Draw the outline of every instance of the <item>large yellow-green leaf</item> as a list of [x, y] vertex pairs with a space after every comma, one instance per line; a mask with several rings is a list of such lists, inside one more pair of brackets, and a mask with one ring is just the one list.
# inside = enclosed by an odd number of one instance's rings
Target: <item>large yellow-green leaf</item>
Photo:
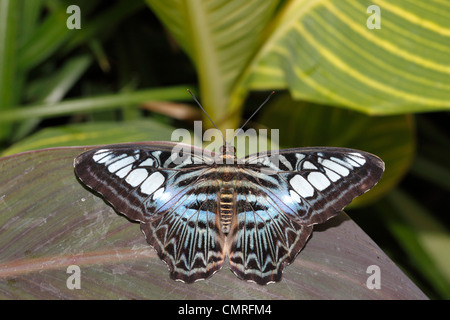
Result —
[[[263, 89], [288, 88], [294, 98], [330, 105], [346, 107], [373, 114], [391, 114], [450, 109], [450, 4], [444, 1], [401, 0], [392, 1], [382, 0], [299, 0], [286, 2], [274, 23], [271, 34], [248, 69], [242, 83], [254, 89]], [[380, 29], [368, 29], [367, 21], [374, 12], [366, 13], [369, 5], [376, 5], [380, 10]]]
[[270, 129], [279, 129], [279, 142], [282, 147], [290, 147], [325, 146], [348, 147], [363, 150], [377, 155], [385, 162], [386, 168], [381, 180], [371, 191], [355, 199], [354, 204], [375, 199], [395, 186], [408, 170], [414, 157], [415, 144], [413, 132], [414, 127], [411, 115], [384, 116], [382, 117], [370, 116], [350, 110], [295, 101], [294, 102], [287, 93], [274, 98], [267, 107], [262, 110], [261, 122]]
[[[70, 147], [27, 152], [0, 159], [0, 299], [228, 299], [427, 299], [424, 295], [358, 226], [343, 213], [315, 229], [312, 237], [293, 264], [285, 269], [282, 282], [265, 286], [241, 281], [226, 267], [209, 279], [189, 285], [171, 280], [166, 265], [148, 245], [139, 229], [139, 224], [133, 223], [116, 213], [102, 200], [84, 188], [76, 179], [73, 169], [73, 159], [87, 148]], [[72, 274], [67, 272], [70, 265], [76, 265], [81, 269], [80, 289], [68, 289], [67, 282]], [[371, 289], [366, 285], [374, 282], [370, 278], [374, 271], [367, 271], [373, 264], [380, 268], [380, 289]]]
[[221, 128], [235, 128], [239, 120], [239, 113], [227, 115], [227, 108], [229, 104], [230, 94], [237, 79], [256, 51], [262, 40], [262, 33], [267, 23], [271, 18], [279, 0], [252, 0], [248, 1], [236, 0], [212, 0], [208, 1], [196, 0], [147, 0], [147, 2], [195, 64], [198, 73], [201, 97], [202, 103], [210, 115]]

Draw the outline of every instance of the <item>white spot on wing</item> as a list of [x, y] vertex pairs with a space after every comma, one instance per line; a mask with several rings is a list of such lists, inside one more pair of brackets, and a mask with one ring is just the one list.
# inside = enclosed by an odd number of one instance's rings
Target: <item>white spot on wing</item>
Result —
[[139, 165], [140, 167], [147, 166], [153, 166], [154, 164], [154, 160], [152, 158], [148, 158]]
[[364, 165], [366, 162], [365, 158], [360, 155], [361, 154], [356, 153], [352, 153], [347, 156], [356, 162], [360, 165]]
[[164, 188], [159, 188], [159, 189], [155, 191], [153, 195], [153, 199], [159, 198], [163, 195], [164, 191]]
[[316, 170], [318, 169], [314, 164], [309, 161], [304, 161], [303, 164], [303, 169], [311, 169]]
[[122, 154], [117, 156], [115, 155], [109, 159], [109, 160], [105, 162], [105, 165], [108, 166], [113, 163], [120, 160], [121, 159], [127, 156], [126, 154]]
[[133, 187], [135, 187], [142, 183], [148, 176], [148, 174], [147, 170], [143, 169], [135, 169], [133, 170], [132, 170], [125, 180], [128, 183]]
[[164, 182], [165, 180], [164, 176], [159, 172], [154, 172], [149, 176], [141, 186], [140, 188], [142, 192], [149, 195], [156, 191]]
[[156, 157], [159, 157], [161, 153], [161, 151], [155, 151], [151, 153], [153, 154], [152, 155]]
[[[95, 157], [98, 155], [94, 155], [93, 158], [95, 162], [100, 163], [105, 163], [114, 158], [114, 155], [111, 153], [101, 153], [103, 154], [99, 154], [97, 158]], [[98, 160], [95, 160], [96, 159]]]
[[327, 177], [323, 174], [319, 172], [311, 172], [308, 176], [307, 178], [310, 183], [316, 188], [320, 191], [322, 191], [326, 189], [331, 184]]
[[314, 189], [308, 181], [300, 175], [295, 175], [290, 181], [290, 183], [293, 189], [301, 196], [305, 198], [310, 197], [314, 195]]
[[117, 172], [116, 173], [117, 176], [121, 178], [123, 178], [130, 172], [132, 168], [132, 164], [131, 164], [127, 166]]
[[110, 153], [110, 151], [106, 149], [99, 149], [101, 150], [96, 151], [94, 155], [93, 154], [93, 159], [96, 163], [97, 162], [104, 157]]
[[125, 167], [133, 162], [134, 162], [134, 158], [130, 156], [125, 158], [124, 158], [115, 162], [114, 162], [110, 165], [108, 167], [109, 172], [113, 173], [120, 169]]
[[323, 166], [328, 168], [341, 175], [342, 176], [347, 176], [350, 172], [347, 168], [340, 165], [333, 161], [326, 159], [325, 158], [322, 162], [322, 164]]
[[295, 191], [291, 190], [290, 191], [290, 196], [295, 203], [301, 203], [301, 200], [299, 196]]
[[348, 156], [347, 156], [343, 159], [353, 167], [360, 167], [361, 165], [355, 161], [353, 160]]
[[279, 161], [288, 168], [288, 170], [292, 171], [293, 169], [292, 165], [291, 164], [283, 155], [279, 155]]
[[339, 164], [349, 169], [353, 169], [353, 166], [348, 162], [335, 157], [331, 157], [330, 160]]
[[325, 172], [327, 176], [331, 181], [335, 182], [341, 178], [340, 176], [333, 171], [327, 168], [324, 168]]
[[189, 156], [187, 157], [186, 158], [183, 162], [183, 164], [187, 164], [185, 165], [189, 164], [193, 164], [192, 159], [193, 158]]

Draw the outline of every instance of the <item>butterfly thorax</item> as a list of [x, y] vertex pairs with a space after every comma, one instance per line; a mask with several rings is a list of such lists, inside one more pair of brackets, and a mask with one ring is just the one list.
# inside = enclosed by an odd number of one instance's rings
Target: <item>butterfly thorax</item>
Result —
[[236, 160], [237, 160], [236, 155], [236, 151], [235, 147], [227, 143], [220, 148], [220, 153], [221, 151], [220, 157], [222, 161], [222, 163], [227, 164], [235, 164]]

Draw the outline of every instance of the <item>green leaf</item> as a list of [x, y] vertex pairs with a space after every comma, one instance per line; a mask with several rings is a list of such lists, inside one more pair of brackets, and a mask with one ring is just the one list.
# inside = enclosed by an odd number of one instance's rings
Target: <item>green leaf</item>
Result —
[[[450, 170], [448, 167], [444, 167], [428, 159], [421, 157], [416, 157], [412, 167], [411, 172], [415, 175], [424, 179], [450, 192]], [[448, 159], [447, 157], [443, 159]]]
[[440, 294], [448, 299], [450, 296], [450, 254], [448, 249], [450, 245], [450, 233], [439, 221], [435, 220], [430, 212], [411, 197], [403, 191], [397, 189], [390, 192], [386, 198], [385, 204], [380, 209], [385, 216], [389, 213], [390, 219], [386, 218], [387, 225], [402, 247], [405, 251], [409, 258], [413, 267], [419, 269], [422, 275], [428, 279], [428, 280]]
[[[74, 30], [68, 29], [66, 23], [69, 15], [66, 11], [68, 6], [72, 4], [70, 1], [54, 1], [50, 3], [51, 9], [50, 13], [46, 15], [44, 20], [36, 26], [34, 31], [20, 49], [18, 53], [18, 61], [19, 67], [23, 70], [29, 70], [38, 65], [50, 57], [59, 50], [65, 54], [101, 33], [100, 31], [108, 32], [112, 34], [114, 30], [110, 28], [115, 26], [118, 22], [135, 12], [144, 5], [141, 0], [131, 0], [124, 2], [120, 2], [105, 9], [101, 4], [101, 1], [95, 1], [79, 0], [76, 4], [81, 8], [81, 30]], [[101, 14], [92, 17], [88, 15], [97, 7], [101, 8]]]
[[21, 16], [19, 28], [20, 28], [20, 43], [22, 44], [28, 41], [28, 39], [33, 33], [36, 29], [39, 23], [39, 19], [42, 13], [44, 0], [40, 0], [28, 1], [21, 0], [22, 4], [21, 5]]
[[[16, 0], [0, 0], [0, 112], [10, 109], [12, 105], [16, 104], [18, 97], [18, 93], [16, 89], [17, 82], [15, 77], [17, 73], [17, 65], [15, 52], [17, 47], [18, 21], [21, 2]], [[0, 126], [0, 140], [9, 134], [10, 126]]]
[[366, 203], [378, 198], [396, 185], [410, 167], [414, 154], [415, 145], [413, 131], [412, 116], [396, 116], [374, 117], [348, 110], [293, 101], [287, 93], [280, 96], [275, 97], [266, 108], [262, 110], [261, 122], [270, 129], [279, 129], [279, 144], [284, 147], [330, 146], [354, 148], [372, 153], [378, 156], [385, 162], [386, 168], [381, 181], [370, 191], [355, 199], [352, 205]]
[[[344, 107], [372, 114], [393, 114], [450, 109], [450, 85], [448, 81], [450, 74], [450, 30], [449, 17], [442, 13], [448, 12], [448, 4], [439, 1], [429, 2], [400, 0], [394, 1], [379, 0], [368, 2], [364, 0], [346, 1], [325, 0], [327, 1], [286, 1], [284, 6], [274, 21], [272, 32], [248, 69], [241, 85], [248, 86], [253, 89], [265, 89], [288, 88], [294, 98], [322, 104]], [[367, 12], [368, 5], [377, 5], [381, 11], [381, 29], [368, 29], [366, 21], [372, 14]]]
[[40, 101], [47, 103], [55, 103], [61, 101], [67, 93], [86, 71], [92, 63], [92, 57], [84, 54], [82, 55], [71, 57], [64, 61], [64, 64], [59, 67], [58, 70], [46, 77], [42, 77], [35, 81], [30, 81], [27, 88], [26, 96], [27, 100]]
[[27, 71], [39, 64], [47, 58], [64, 44], [74, 33], [66, 27], [66, 21], [67, 18], [66, 9], [63, 4], [57, 6], [53, 6], [51, 14], [46, 15], [44, 20], [36, 26], [33, 33], [28, 37], [26, 42], [22, 45], [16, 53], [20, 70]]
[[147, 0], [147, 2], [195, 64], [198, 73], [201, 101], [208, 113], [221, 129], [234, 128], [238, 125], [240, 112], [234, 113], [229, 113], [230, 96], [238, 78], [250, 60], [263, 39], [262, 35], [265, 27], [271, 18], [280, 0], [252, 0], [243, 2], [239, 0], [190, 1], [170, 0]]
[[174, 128], [151, 120], [136, 120], [121, 123], [113, 122], [104, 122], [69, 125], [44, 129], [33, 135], [13, 145], [2, 153], [3, 156], [9, 155], [26, 151], [55, 147], [66, 146], [96, 145], [145, 141], [170, 141]]
[[[145, 3], [141, 0], [129, 0], [127, 1], [114, 3], [111, 7], [106, 10], [103, 9], [103, 5], [101, 1], [97, 1], [97, 5], [102, 9], [100, 14], [96, 15], [92, 18], [89, 18], [82, 20], [82, 28], [73, 33], [73, 36], [68, 40], [66, 45], [62, 48], [62, 52], [66, 53], [95, 38], [99, 37], [114, 36], [115, 26], [119, 26], [121, 21], [127, 18], [140, 9], [145, 8]], [[84, 15], [85, 6], [80, 6]], [[90, 6], [91, 0], [87, 2]]]
[[126, 92], [118, 94], [113, 94], [86, 98], [74, 99], [52, 104], [44, 103], [27, 106], [3, 112], [0, 112], [0, 123], [5, 122], [9, 122], [27, 119], [31, 117], [54, 117], [64, 115], [68, 115], [76, 113], [100, 111], [101, 110], [111, 110], [123, 105], [132, 105], [148, 101], [160, 101], [169, 100], [173, 101], [186, 99], [188, 95], [186, 89], [190, 86], [177, 86], [179, 87], [156, 88], [131, 92]]
[[[62, 100], [67, 93], [85, 72], [91, 64], [92, 60], [90, 56], [86, 55], [80, 55], [69, 59], [55, 73], [47, 77], [40, 78], [39, 81], [32, 82], [28, 85], [26, 93], [28, 100], [45, 102], [46, 103], [56, 103]], [[34, 117], [19, 124], [14, 133], [11, 140], [15, 141], [20, 140], [28, 134], [40, 123], [41, 119]]]
[[[432, 2], [425, 7], [418, 1], [398, 1], [394, 4], [384, 0], [378, 0], [369, 4], [365, 0], [345, 1], [279, 1], [254, 0], [245, 2], [216, 0], [208, 1], [147, 0], [147, 2], [195, 64], [198, 72], [202, 101], [210, 115], [218, 122], [221, 129], [237, 127], [244, 100], [250, 90], [288, 89], [295, 99], [352, 109], [366, 113], [384, 115], [450, 109], [450, 86], [447, 81], [450, 71], [450, 43], [448, 39], [450, 32], [448, 21], [440, 14], [448, 8], [443, 2]], [[377, 5], [381, 11], [381, 29], [369, 29], [368, 24], [375, 14], [367, 12], [369, 5]]]
[[[0, 265], [0, 299], [231, 299], [427, 299], [424, 295], [356, 224], [343, 214], [316, 228], [313, 236], [293, 263], [285, 269], [282, 282], [262, 287], [256, 284], [240, 280], [225, 267], [210, 279], [189, 285], [171, 280], [166, 266], [146, 242], [137, 223], [132, 223], [116, 213], [102, 200], [85, 189], [77, 180], [73, 171], [73, 159], [88, 148], [76, 148], [72, 147], [28, 152], [0, 159]], [[80, 290], [71, 290], [66, 287], [69, 275], [66, 270], [72, 264], [81, 268]], [[375, 264], [381, 268], [381, 289], [370, 290], [367, 286], [369, 275], [367, 267]]]

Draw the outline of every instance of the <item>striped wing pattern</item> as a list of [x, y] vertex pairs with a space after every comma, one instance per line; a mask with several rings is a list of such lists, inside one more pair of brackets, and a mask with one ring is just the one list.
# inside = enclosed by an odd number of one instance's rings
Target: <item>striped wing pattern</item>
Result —
[[90, 150], [77, 157], [74, 164], [76, 176], [87, 186], [98, 193], [120, 213], [141, 224], [141, 228], [149, 244], [155, 248], [160, 258], [168, 264], [173, 279], [191, 282], [208, 277], [221, 268], [225, 257], [224, 248], [225, 237], [216, 224], [216, 200], [217, 187], [213, 184], [203, 178], [211, 169], [205, 165], [209, 159], [202, 158], [200, 165], [194, 164], [195, 157], [193, 148], [188, 157], [173, 157], [172, 149], [174, 145], [164, 143], [138, 146], [116, 145]]
[[240, 161], [234, 160], [233, 164], [221, 164], [217, 161], [222, 155], [205, 155], [201, 148], [185, 147], [182, 152], [173, 152], [174, 143], [161, 142], [142, 145], [113, 145], [90, 150], [77, 157], [74, 163], [75, 173], [84, 184], [98, 193], [120, 213], [135, 221], [139, 221], [148, 243], [156, 249], [160, 258], [166, 262], [170, 270], [171, 278], [189, 283], [209, 277], [220, 269], [227, 257], [231, 269], [239, 278], [261, 284], [281, 281], [283, 268], [292, 262], [303, 247], [312, 232], [314, 224], [321, 223], [336, 215], [357, 196], [367, 191], [377, 183], [384, 170], [384, 163], [376, 156], [358, 150], [338, 148], [304, 148], [280, 150], [276, 153], [263, 153], [252, 155]]
[[260, 190], [248, 188], [243, 182], [237, 193], [237, 209], [236, 219], [230, 232], [228, 257], [231, 270], [240, 278], [262, 284], [280, 281], [284, 266], [290, 264], [305, 244], [312, 231], [312, 225], [303, 225], [289, 218], [279, 207], [275, 205], [273, 200], [265, 194], [261, 193]]

